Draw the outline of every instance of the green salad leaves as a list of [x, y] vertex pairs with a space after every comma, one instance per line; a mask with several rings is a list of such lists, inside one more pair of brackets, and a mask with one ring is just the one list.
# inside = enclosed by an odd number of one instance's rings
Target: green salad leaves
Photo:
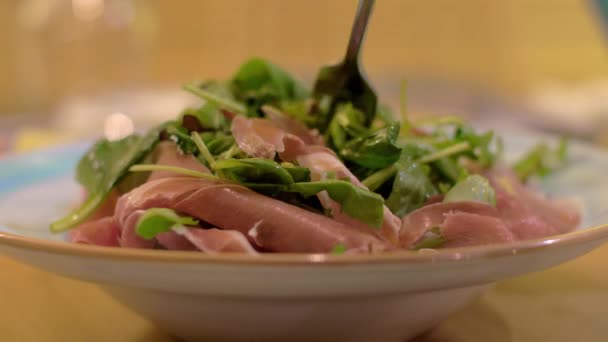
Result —
[[79, 162], [76, 171], [76, 179], [84, 188], [87, 192], [88, 196], [85, 202], [66, 216], [51, 224], [51, 231], [56, 232], [65, 231], [85, 221], [105, 199], [111, 191], [127, 174], [130, 167], [144, 159], [152, 150], [159, 141], [160, 133], [167, 125], [162, 125], [142, 136], [134, 135], [115, 141], [101, 140], [92, 146]]
[[[223, 183], [238, 184], [268, 196], [331, 217], [331, 211], [322, 207], [319, 198], [327, 196], [339, 204], [343, 213], [374, 228], [382, 227], [385, 205], [397, 216], [402, 217], [424, 205], [431, 197], [441, 195], [444, 202], [475, 201], [495, 205], [496, 195], [488, 180], [476, 174], [493, 166], [501, 159], [502, 141], [491, 131], [481, 133], [458, 117], [446, 117], [415, 121], [407, 117], [405, 82], [401, 102], [401, 119], [400, 123], [386, 105], [377, 106], [375, 98], [362, 98], [360, 94], [340, 92], [340, 84], [324, 78], [328, 70], [320, 72], [317, 84], [329, 98], [320, 98], [285, 70], [266, 60], [254, 58], [245, 62], [228, 81], [205, 81], [188, 83], [183, 89], [205, 100], [199, 107], [186, 109], [173, 120], [165, 123], [143, 135], [133, 135], [117, 141], [101, 140], [94, 144], [78, 163], [75, 177], [88, 194], [86, 201], [67, 216], [53, 223], [50, 229], [55, 232], [65, 231], [83, 222], [95, 211], [113, 190], [123, 194], [145, 182], [149, 173], [162, 170]], [[251, 158], [240, 149], [231, 133], [231, 120], [235, 115], [268, 118], [293, 123], [293, 118], [311, 129], [316, 129], [348, 169], [361, 180], [365, 188], [344, 180], [332, 179], [330, 172], [324, 180], [313, 180], [309, 169], [277, 157], [273, 159]], [[543, 143], [536, 146], [513, 165], [513, 170], [523, 182], [536, 175], [543, 176], [566, 161], [567, 143], [563, 141], [554, 149]], [[136, 233], [146, 239], [152, 239], [158, 234], [183, 225], [198, 225], [195, 218], [181, 216], [170, 209], [154, 208], [146, 211], [137, 224]], [[201, 172], [168, 165], [155, 165], [153, 150], [160, 140], [174, 141], [180, 153], [193, 156], [211, 172]], [[437, 228], [431, 230], [416, 248], [436, 248], [445, 242]], [[344, 245], [336, 245], [334, 253], [339, 254], [345, 251]]]

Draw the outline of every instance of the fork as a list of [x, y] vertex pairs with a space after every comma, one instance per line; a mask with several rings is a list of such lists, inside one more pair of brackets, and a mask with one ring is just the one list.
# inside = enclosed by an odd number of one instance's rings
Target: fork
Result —
[[[324, 66], [319, 72], [313, 90], [314, 97], [319, 101], [327, 99], [330, 101], [330, 113], [333, 113], [339, 104], [350, 102], [356, 108], [362, 111], [365, 115], [365, 124], [369, 126], [375, 115], [377, 103], [377, 96], [369, 83], [363, 74], [359, 65], [359, 57], [362, 43], [364, 39], [369, 18], [370, 18], [375, 0], [360, 0], [352, 28], [347, 50], [344, 58], [341, 63], [336, 65]], [[325, 122], [324, 124], [325, 128], [329, 122]]]

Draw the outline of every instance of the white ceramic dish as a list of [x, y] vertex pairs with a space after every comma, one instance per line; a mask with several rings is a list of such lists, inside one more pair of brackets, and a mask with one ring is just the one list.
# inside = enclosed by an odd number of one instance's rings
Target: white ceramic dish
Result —
[[[71, 180], [71, 169], [85, 147], [80, 145], [0, 159], [0, 253], [30, 265], [65, 276], [98, 283], [116, 298], [169, 333], [187, 340], [366, 341], [404, 341], [429, 329], [480, 294], [483, 288], [505, 278], [545, 269], [584, 254], [608, 240], [608, 226], [601, 226], [604, 208], [608, 207], [608, 184], [602, 180], [608, 165], [608, 155], [591, 147], [576, 144], [572, 149], [572, 166], [548, 178], [542, 185], [551, 195], [577, 195], [585, 206], [583, 227], [594, 227], [550, 238], [509, 244], [416, 253], [412, 252], [378, 255], [300, 255], [272, 254], [255, 257], [235, 255], [210, 256], [192, 252], [138, 250], [86, 246], [65, 243], [62, 236], [47, 233], [47, 222], [66, 211], [78, 196], [78, 188]], [[506, 140], [512, 154], [521, 151], [539, 137], [526, 135]]]

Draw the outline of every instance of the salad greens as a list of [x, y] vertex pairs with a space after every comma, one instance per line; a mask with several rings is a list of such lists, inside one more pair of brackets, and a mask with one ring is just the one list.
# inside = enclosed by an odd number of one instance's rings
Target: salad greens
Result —
[[444, 196], [444, 202], [475, 201], [485, 203], [494, 206], [496, 205], [496, 198], [494, 190], [489, 183], [487, 179], [479, 175], [472, 175], [454, 185]]
[[[357, 94], [323, 91], [336, 95], [332, 98], [317, 98], [299, 81], [277, 65], [259, 58], [253, 58], [243, 64], [227, 82], [205, 81], [186, 84], [183, 89], [205, 100], [200, 107], [186, 109], [173, 120], [163, 124], [144, 135], [133, 135], [117, 141], [99, 140], [86, 154], [77, 165], [76, 178], [87, 192], [88, 199], [70, 214], [51, 225], [51, 230], [57, 232], [72, 228], [87, 219], [112, 191], [122, 194], [145, 182], [149, 172], [164, 170], [208, 180], [241, 185], [288, 203], [331, 216], [331, 212], [321, 206], [317, 194], [323, 192], [340, 205], [343, 212], [351, 217], [376, 228], [382, 225], [385, 204], [395, 215], [402, 217], [422, 206], [433, 196], [442, 194], [445, 202], [472, 200], [495, 205], [495, 191], [484, 177], [469, 174], [493, 167], [501, 157], [501, 140], [492, 132], [479, 132], [460, 118], [446, 117], [415, 121], [407, 117], [406, 83], [402, 83], [401, 120], [397, 121], [389, 107], [376, 105], [376, 99], [358, 98]], [[231, 120], [236, 114], [251, 117], [286, 117], [297, 120], [309, 128], [318, 130], [325, 142], [367, 188], [360, 187], [348, 181], [329, 178], [313, 182], [310, 169], [282, 160], [278, 155], [275, 159], [251, 158], [240, 149], [231, 133]], [[544, 175], [564, 163], [567, 150], [567, 141], [563, 141], [554, 149], [540, 143], [513, 165], [513, 170], [523, 182], [535, 175]], [[137, 233], [148, 239], [176, 225], [195, 224], [195, 219], [182, 217], [168, 209], [155, 208], [147, 211], [138, 224]], [[152, 151], [160, 140], [174, 141], [181, 153], [192, 156], [211, 171], [207, 173], [166, 165], [156, 165]], [[444, 243], [438, 229], [416, 248], [433, 248]], [[337, 245], [334, 252], [343, 252], [343, 246]], [[327, 82], [316, 82], [321, 85], [338, 87]], [[325, 73], [319, 72], [321, 81]]]
[[542, 142], [533, 147], [530, 151], [514, 164], [513, 168], [520, 180], [525, 182], [532, 176], [537, 175], [542, 177], [565, 164], [567, 157], [567, 151], [568, 143], [566, 139], [561, 139], [555, 149], [551, 149], [547, 144]]
[[194, 226], [198, 225], [199, 221], [191, 217], [184, 217], [180, 216], [171, 209], [163, 208], [150, 208], [152, 209], [147, 209], [137, 222], [135, 230], [138, 235], [149, 240], [154, 238], [157, 234], [168, 231], [174, 228], [185, 226], [185, 225]]
[[66, 216], [51, 224], [51, 230], [55, 232], [64, 231], [79, 224], [92, 214], [96, 209], [127, 174], [130, 167], [144, 159], [152, 150], [160, 139], [160, 133], [167, 125], [163, 124], [142, 136], [134, 135], [115, 141], [102, 140], [93, 145], [77, 164], [76, 179], [87, 191], [88, 197], [84, 203]]

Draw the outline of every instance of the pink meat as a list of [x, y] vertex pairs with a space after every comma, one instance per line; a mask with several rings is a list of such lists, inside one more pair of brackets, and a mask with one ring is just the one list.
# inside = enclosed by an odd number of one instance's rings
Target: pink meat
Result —
[[[308, 168], [311, 173], [311, 177], [314, 181], [326, 179], [328, 174], [331, 173], [339, 179], [347, 180], [362, 188], [366, 188], [348, 169], [330, 149], [320, 146], [311, 146], [303, 144], [297, 137], [291, 136], [287, 136], [285, 140], [285, 153], [281, 154], [282, 159], [289, 158], [289, 161], [295, 161], [301, 166]], [[339, 204], [332, 200], [327, 193], [323, 192], [318, 194], [319, 199], [324, 208], [331, 209], [334, 219], [351, 226], [356, 226], [368, 229], [374, 229], [369, 226], [343, 213]], [[398, 244], [399, 238], [399, 232], [401, 228], [401, 220], [396, 216], [384, 205], [384, 220], [380, 232], [381, 236], [392, 243]]]
[[209, 254], [226, 252], [255, 254], [259, 254], [251, 245], [245, 236], [241, 232], [234, 230], [223, 230], [215, 228], [209, 229], [205, 229], [184, 227], [177, 230], [176, 234], [181, 237], [185, 238], [189, 243], [199, 250]]
[[165, 248], [170, 250], [174, 250], [195, 251], [199, 249], [188, 239], [182, 235], [178, 234], [175, 231], [171, 230], [169, 231], [157, 234], [155, 238], [158, 243]]
[[324, 144], [322, 137], [316, 129], [310, 129], [302, 122], [287, 115], [286, 115], [276, 108], [269, 106], [263, 106], [262, 109], [270, 121], [277, 127], [287, 133], [295, 136], [302, 140], [305, 144], [320, 145]]
[[134, 248], [146, 248], [150, 249], [155, 247], [155, 242], [153, 239], [149, 240], [143, 238], [136, 233], [135, 229], [140, 218], [144, 214], [145, 210], [135, 210], [128, 215], [125, 219], [118, 222], [122, 222], [120, 232], [119, 243], [121, 247]]
[[[484, 216], [492, 217], [498, 220], [499, 216], [498, 211], [493, 207], [486, 204], [475, 202], [454, 202], [444, 203], [442, 202], [425, 206], [414, 211], [405, 216], [402, 220], [402, 225], [400, 233], [400, 242], [402, 247], [410, 248], [418, 242], [429, 229], [444, 226], [449, 215], [455, 213], [469, 213]], [[474, 226], [469, 226], [464, 228], [472, 230], [482, 229], [482, 227]]]
[[493, 170], [487, 175], [496, 192], [497, 202], [497, 208], [500, 213], [501, 218], [519, 240], [538, 238], [568, 232], [574, 230], [580, 222], [580, 215], [577, 209], [563, 202], [545, 198], [542, 194], [536, 192], [520, 183], [512, 173], [504, 170]]
[[284, 131], [274, 125], [269, 121], [264, 119], [248, 119], [240, 115], [235, 117], [232, 122], [231, 130], [237, 144], [241, 150], [251, 157], [257, 157], [269, 159], [274, 159], [276, 153], [284, 151], [283, 139], [285, 135]]
[[[311, 172], [311, 180], [321, 180], [326, 178], [328, 173], [332, 173], [339, 179], [348, 180], [361, 187], [366, 188], [350, 171], [329, 148], [317, 145], [309, 145], [302, 139], [294, 134], [288, 133], [269, 120], [259, 119], [248, 119], [241, 116], [233, 118], [232, 132], [240, 148], [251, 156], [263, 156], [267, 158], [274, 158], [276, 152], [285, 161], [297, 162], [301, 166], [308, 168]], [[318, 197], [324, 207], [331, 210], [335, 220], [351, 226], [356, 226], [362, 229], [374, 229], [367, 225], [350, 217], [342, 212], [339, 204], [329, 198], [326, 193], [320, 193]], [[383, 238], [395, 244], [399, 242], [398, 235], [401, 224], [400, 219], [393, 214], [385, 206], [384, 211], [384, 221], [380, 233]]]
[[375, 237], [372, 230], [348, 226], [326, 217], [274, 199], [261, 195], [239, 185], [215, 183], [211, 181], [186, 177], [176, 177], [156, 180], [145, 184], [120, 198], [116, 212], [116, 221], [124, 224], [129, 216], [135, 211], [156, 207], [170, 208], [186, 215], [192, 216], [222, 229], [239, 231], [265, 250], [280, 252], [330, 252], [337, 244], [343, 244], [349, 249], [359, 251], [367, 251], [390, 249], [391, 246]]
[[[201, 172], [208, 172], [208, 169], [199, 161], [193, 155], [181, 153], [177, 145], [170, 141], [163, 141], [158, 144], [155, 150], [155, 154], [157, 155], [157, 160], [155, 164], [180, 167]], [[177, 176], [177, 173], [165, 171], [153, 171], [148, 180], [149, 181], [161, 178], [168, 177]]]
[[119, 236], [120, 230], [118, 226], [115, 222], [112, 217], [105, 217], [97, 220], [89, 221], [70, 231], [68, 237], [69, 241], [76, 243], [104, 246], [119, 246]]
[[479, 245], [483, 245], [512, 242], [516, 240], [513, 234], [499, 218], [471, 213], [463, 212], [454, 212], [445, 215], [445, 220], [440, 229], [441, 235], [448, 241], [441, 247], [459, 247]]

